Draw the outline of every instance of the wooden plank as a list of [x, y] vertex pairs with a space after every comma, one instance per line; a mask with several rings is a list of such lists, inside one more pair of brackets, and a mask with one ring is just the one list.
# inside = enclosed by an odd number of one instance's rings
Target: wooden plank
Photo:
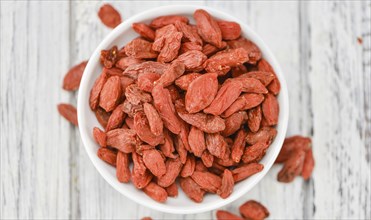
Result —
[[[117, 208], [113, 203], [121, 204], [125, 204], [124, 201], [116, 201], [118, 197], [114, 195], [114, 190], [109, 186], [96, 170], [88, 157], [81, 142], [78, 134], [75, 134], [74, 145], [71, 149], [71, 159], [75, 165], [71, 169], [71, 174], [74, 181], [70, 183], [72, 187], [71, 196], [71, 218], [76, 219], [82, 218], [86, 219], [99, 218], [109, 218], [118, 213], [112, 209]], [[69, 18], [71, 26], [70, 33], [70, 45], [71, 55], [70, 57], [71, 63], [77, 63], [88, 58], [93, 52], [98, 44], [102, 41], [104, 37], [110, 30], [102, 25], [97, 15], [100, 4], [99, 2], [75, 2], [70, 2], [71, 13]], [[112, 198], [108, 202], [106, 198]], [[73, 97], [74, 101], [78, 97]], [[106, 210], [110, 210], [107, 214]]]
[[371, 173], [370, 169], [371, 157], [371, 3], [363, 2], [361, 6], [362, 15], [361, 30], [358, 29], [357, 34], [361, 33], [362, 47], [362, 74], [358, 74], [361, 78], [360, 82], [361, 86], [363, 83], [363, 89], [359, 89], [360, 97], [364, 97], [359, 102], [357, 107], [364, 109], [364, 115], [360, 118], [362, 135], [363, 139], [363, 144], [364, 148], [362, 148], [361, 153], [364, 157], [368, 166], [363, 166], [361, 170], [365, 175], [361, 177], [363, 186], [364, 184], [364, 195], [360, 198], [365, 219], [371, 219]]
[[[314, 154], [317, 159], [317, 165], [314, 174], [315, 203], [314, 218], [328, 219], [332, 218], [359, 219], [365, 219], [370, 218], [370, 157], [365, 153], [370, 152], [369, 134], [369, 125], [365, 124], [365, 114], [370, 114], [370, 109], [365, 108], [370, 99], [369, 81], [362, 85], [363, 79], [369, 79], [370, 72], [363, 72], [364, 64], [362, 46], [357, 42], [357, 38], [363, 34], [364, 28], [369, 22], [363, 25], [362, 20], [369, 16], [370, 12], [369, 3], [365, 2], [342, 2], [327, 2], [322, 4], [313, 1], [309, 6], [309, 19], [311, 30], [310, 36], [311, 51], [309, 81], [312, 93], [313, 125], [313, 140]], [[367, 140], [364, 135], [368, 135]]]
[[[301, 59], [300, 52], [302, 48], [300, 32], [300, 12], [301, 8], [299, 2], [251, 2], [247, 23], [261, 36], [276, 57], [280, 64], [287, 81], [290, 103], [290, 110], [288, 135], [305, 132], [307, 124], [301, 125], [307, 116], [306, 112], [308, 108], [303, 108], [305, 100], [304, 96], [306, 95], [302, 89], [305, 84], [301, 68]], [[262, 202], [269, 210], [273, 218], [290, 219], [302, 219], [304, 206], [303, 201], [303, 181], [299, 178], [290, 184], [282, 184], [277, 182], [276, 177], [281, 166], [275, 165], [261, 182], [242, 198], [235, 203], [235, 210], [240, 204], [249, 199], [255, 199]], [[305, 113], [300, 115], [300, 111]]]
[[68, 146], [71, 135], [71, 126], [58, 116], [56, 104], [62, 100], [66, 100], [67, 96], [61, 92], [61, 79], [69, 64], [68, 38], [69, 24], [67, 19], [69, 11], [68, 4], [47, 2], [42, 4], [38, 2], [1, 2], [1, 8], [1, 125], [1, 202], [2, 206], [1, 219], [16, 218], [20, 219], [35, 218], [68, 218], [69, 208], [69, 151]]

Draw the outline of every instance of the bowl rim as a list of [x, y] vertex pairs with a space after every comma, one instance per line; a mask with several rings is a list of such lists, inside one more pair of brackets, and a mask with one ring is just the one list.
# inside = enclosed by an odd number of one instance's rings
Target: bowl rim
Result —
[[114, 182], [109, 179], [110, 174], [104, 170], [98, 162], [99, 158], [88, 149], [88, 142], [89, 134], [93, 131], [89, 131], [83, 126], [79, 126], [80, 135], [85, 149], [94, 166], [103, 177], [112, 187], [123, 195], [139, 204], [149, 208], [168, 213], [179, 214], [193, 214], [213, 210], [226, 205], [238, 199], [249, 191], [265, 176], [272, 166], [281, 148], [287, 131], [289, 110], [289, 103], [287, 85], [280, 66], [272, 52], [259, 35], [244, 22], [237, 18], [224, 12], [208, 6], [198, 5], [169, 5], [157, 7], [143, 11], [127, 19], [111, 31], [103, 40], [94, 51], [85, 69], [80, 85], [77, 108], [79, 124], [86, 124], [83, 114], [89, 99], [90, 89], [88, 86], [88, 79], [91, 75], [96, 61], [99, 60], [100, 51], [105, 48], [125, 30], [131, 27], [132, 23], [147, 19], [154, 18], [153, 14], [158, 14], [160, 11], [162, 15], [181, 14], [192, 14], [197, 9], [203, 9], [207, 11], [214, 17], [234, 21], [240, 24], [241, 28], [246, 34], [249, 39], [254, 39], [253, 42], [259, 47], [262, 52], [264, 51], [265, 59], [269, 58], [269, 62], [280, 81], [281, 89], [279, 96], [281, 97], [280, 108], [280, 123], [281, 128], [278, 132], [274, 142], [277, 146], [274, 148], [273, 157], [269, 158], [262, 171], [254, 175], [254, 181], [242, 187], [240, 191], [232, 193], [228, 198], [217, 200], [216, 202], [204, 204], [198, 202], [193, 208], [178, 208], [170, 207], [163, 203], [148, 204], [132, 194], [128, 193], [119, 188], [118, 181]]

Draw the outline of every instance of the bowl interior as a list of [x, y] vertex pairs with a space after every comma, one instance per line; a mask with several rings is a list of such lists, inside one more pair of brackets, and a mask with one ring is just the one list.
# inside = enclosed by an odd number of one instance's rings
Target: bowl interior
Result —
[[[260, 37], [244, 23], [232, 16], [208, 7], [198, 6], [178, 6], [161, 7], [142, 12], [127, 20], [117, 27], [105, 38], [92, 55], [86, 68], [80, 86], [78, 100], [78, 113], [79, 127], [84, 146], [90, 158], [94, 165], [107, 182], [113, 186], [119, 192], [140, 204], [160, 211], [172, 213], [183, 214], [195, 213], [207, 211], [218, 208], [231, 202], [243, 195], [259, 182], [261, 178], [265, 175], [272, 165], [280, 150], [286, 133], [288, 118], [288, 97], [286, 85], [282, 72], [275, 58]], [[99, 147], [95, 142], [92, 133], [93, 127], [101, 127], [89, 106], [89, 97], [90, 91], [96, 79], [102, 71], [102, 67], [99, 61], [100, 50], [109, 48], [116, 44], [119, 48], [138, 36], [131, 28], [131, 24], [135, 22], [143, 22], [147, 23], [154, 18], [159, 16], [173, 14], [185, 15], [190, 18], [191, 23], [195, 23], [192, 17], [193, 12], [199, 8], [203, 8], [208, 11], [211, 15], [218, 19], [229, 20], [238, 22], [241, 26], [243, 36], [251, 40], [258, 45], [262, 52], [263, 56], [273, 67], [281, 83], [281, 91], [278, 97], [280, 108], [279, 122], [277, 128], [278, 132], [277, 136], [264, 157], [260, 162], [265, 166], [263, 171], [235, 185], [232, 195], [226, 199], [222, 199], [217, 195], [207, 194], [202, 203], [197, 204], [192, 201], [180, 190], [178, 198], [168, 198], [167, 202], [163, 204], [156, 202], [150, 198], [141, 191], [135, 188], [132, 183], [126, 184], [118, 182], [116, 178], [116, 170], [112, 167], [99, 159], [96, 154]]]

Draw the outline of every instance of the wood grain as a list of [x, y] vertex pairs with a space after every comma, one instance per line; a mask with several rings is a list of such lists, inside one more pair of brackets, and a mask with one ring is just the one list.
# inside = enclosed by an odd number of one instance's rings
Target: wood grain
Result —
[[[288, 135], [299, 134], [312, 136], [316, 166], [312, 180], [306, 182], [298, 178], [291, 184], [280, 184], [275, 179], [280, 167], [276, 165], [257, 186], [242, 198], [223, 208], [237, 213], [239, 205], [248, 199], [257, 199], [270, 209], [272, 219], [371, 219], [371, 3], [366, 1], [316, 2], [305, 1], [301, 2], [198, 1], [191, 4], [208, 5], [234, 15], [250, 25], [266, 42], [281, 64], [289, 88], [290, 112]], [[215, 219], [215, 211], [191, 215], [175, 215], [158, 212], [138, 205], [115, 191], [97, 172], [84, 151], [77, 129], [57, 115], [56, 105], [61, 102], [76, 104], [76, 94], [63, 91], [60, 86], [64, 75], [72, 65], [88, 58], [98, 44], [111, 31], [98, 21], [96, 14], [102, 2], [98, 1], [15, 2], [1, 1], [0, 23], [1, 63], [0, 67], [1, 149], [1, 210], [0, 219], [139, 219], [148, 215], [155, 219]], [[113, 5], [117, 8], [125, 19], [141, 11], [162, 5], [181, 4], [186, 2], [162, 1], [114, 1]]]
[[[311, 70], [309, 74], [309, 79], [312, 90], [313, 116], [313, 142], [316, 157], [322, 157], [324, 160], [317, 160], [317, 167], [322, 167], [321, 173], [316, 171], [314, 184], [316, 195], [331, 195], [331, 200], [316, 196], [314, 200], [316, 205], [316, 212], [313, 217], [320, 218], [334, 217], [339, 218], [370, 218], [369, 202], [370, 198], [370, 171], [370, 161], [366, 153], [370, 148], [370, 143], [365, 142], [365, 137], [361, 135], [365, 130], [364, 110], [362, 97], [365, 90], [361, 82], [363, 77], [370, 73], [362, 72], [363, 60], [362, 47], [368, 45], [358, 43], [357, 38], [366, 30], [362, 28], [362, 21], [367, 15], [362, 13], [370, 12], [370, 5], [347, 2], [336, 2], [323, 5], [317, 4], [310, 4], [310, 21], [312, 29], [311, 44], [312, 58], [310, 62]], [[319, 13], [324, 15], [321, 19], [315, 15]], [[324, 18], [329, 22], [323, 22]], [[370, 94], [367, 94], [369, 100]]]
[[70, 28], [68, 23], [69, 5], [61, 2], [54, 3], [24, 2], [2, 2], [1, 7], [1, 126], [1, 218], [5, 219], [14, 218], [22, 219], [33, 218], [68, 218], [70, 209], [69, 204], [70, 198], [69, 194], [70, 176], [69, 144], [74, 140], [75, 129], [56, 114], [56, 106], [58, 101], [68, 101], [68, 94], [60, 90], [63, 73], [68, 69], [69, 63], [68, 33]]

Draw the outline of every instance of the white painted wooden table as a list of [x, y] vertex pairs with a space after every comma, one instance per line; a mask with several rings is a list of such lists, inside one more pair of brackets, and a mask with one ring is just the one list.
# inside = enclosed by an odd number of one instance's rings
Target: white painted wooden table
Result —
[[[297, 134], [312, 136], [316, 166], [312, 179], [307, 183], [298, 178], [291, 184], [277, 183], [276, 177], [279, 167], [274, 167], [256, 187], [242, 198], [224, 208], [236, 213], [239, 205], [248, 199], [256, 199], [266, 205], [271, 213], [271, 219], [371, 219], [371, 18], [371, 1], [339, 2], [241, 2], [202, 1], [191, 4], [205, 4], [235, 15], [250, 25], [269, 45], [281, 64], [288, 83], [290, 95], [290, 115], [288, 135]], [[77, 130], [58, 115], [56, 105], [61, 102], [76, 103], [76, 95], [61, 90], [63, 76], [70, 66], [88, 58], [98, 44], [111, 31], [100, 23], [96, 13], [102, 2], [91, 1], [79, 2], [56, 1], [52, 2], [1, 1], [1, 129], [1, 219], [56, 219], [139, 219], [145, 216], [151, 216], [155, 219], [215, 219], [215, 212], [210, 212], [193, 215], [175, 215], [158, 212], [138, 205], [119, 194], [99, 175], [85, 153]], [[162, 5], [177, 4], [169, 1], [155, 1], [137, 2], [112, 2], [125, 19], [143, 10]], [[364, 40], [361, 45], [357, 40], [358, 36]]]

